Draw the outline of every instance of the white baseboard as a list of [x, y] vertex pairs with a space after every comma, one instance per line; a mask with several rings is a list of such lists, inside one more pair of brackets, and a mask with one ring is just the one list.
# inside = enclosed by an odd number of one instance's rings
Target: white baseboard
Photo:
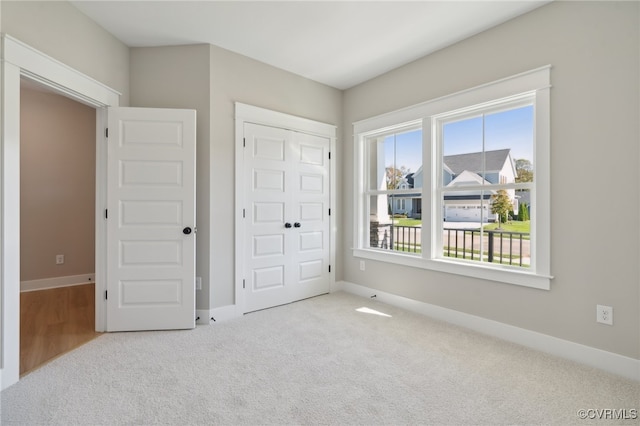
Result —
[[209, 310], [196, 310], [196, 324], [204, 325], [209, 324]]
[[21, 292], [25, 292], [48, 289], [71, 286], [95, 282], [95, 273], [88, 273], [86, 274], [76, 275], [34, 280], [26, 281], [21, 281], [20, 286]]
[[197, 324], [214, 324], [217, 322], [222, 322], [233, 319], [241, 317], [243, 315], [238, 314], [236, 305], [229, 305], [220, 307], [209, 310], [197, 310], [196, 315], [200, 318], [197, 322]]
[[331, 293], [337, 292], [340, 291], [344, 291], [344, 281], [336, 281], [331, 283], [330, 292]]
[[442, 307], [387, 293], [349, 282], [341, 281], [336, 288], [352, 294], [368, 298], [375, 294], [378, 301], [463, 327], [543, 352], [597, 368], [633, 380], [640, 381], [640, 360], [635, 359], [599, 349], [525, 329]]

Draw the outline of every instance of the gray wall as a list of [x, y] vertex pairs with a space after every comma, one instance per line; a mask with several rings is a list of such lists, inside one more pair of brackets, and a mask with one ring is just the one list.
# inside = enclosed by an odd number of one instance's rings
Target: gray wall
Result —
[[[639, 4], [635, 2], [555, 2], [344, 92], [343, 160], [346, 168], [353, 163], [352, 122], [411, 105], [548, 64], [552, 64], [551, 117], [551, 227], [552, 289], [548, 291], [527, 288], [367, 260], [367, 269], [362, 273], [350, 250], [353, 245], [353, 185], [346, 175], [343, 197], [344, 218], [342, 226], [345, 280], [375, 289], [505, 323], [638, 359], [640, 355], [639, 232], [639, 127]], [[596, 303], [614, 307], [614, 327], [597, 324], [595, 320]], [[595, 171], [608, 170], [607, 175], [616, 179], [602, 179]]]
[[[20, 97], [20, 281], [95, 273], [95, 240], [96, 114], [94, 109], [57, 94], [22, 87]], [[57, 254], [65, 254], [65, 264], [58, 265], [55, 261]]]
[[[131, 49], [131, 67], [128, 48], [66, 2], [1, 2], [1, 30], [123, 93], [122, 105], [128, 105], [130, 83], [133, 105], [195, 108], [199, 111], [198, 144], [198, 274], [210, 277], [211, 284], [198, 293], [199, 310], [233, 304], [233, 184], [233, 101], [239, 101], [339, 125], [343, 136], [338, 142], [338, 227], [337, 278], [640, 359], [639, 229], [639, 100], [639, 4], [635, 2], [555, 2], [349, 90], [341, 92], [213, 46], [192, 46]], [[552, 64], [552, 271], [555, 276], [550, 292], [370, 261], [365, 272], [359, 271], [358, 262], [350, 253], [353, 245], [352, 122], [547, 64]], [[595, 323], [595, 304], [614, 306], [615, 326], [609, 327]], [[604, 170], [617, 180], [592, 179], [594, 170]]]
[[129, 48], [70, 4], [66, 2], [50, 1], [4, 1], [0, 2], [1, 14], [1, 31], [82, 72], [108, 86], [122, 93], [121, 106], [129, 105]]
[[[212, 232], [211, 263], [215, 278], [212, 282], [211, 307], [219, 307], [233, 303], [234, 299], [234, 220], [235, 196], [234, 198], [235, 143], [234, 101], [240, 102], [340, 126], [342, 114], [342, 92], [338, 90], [301, 77], [215, 46], [211, 46], [211, 114], [212, 131], [211, 174], [211, 226]], [[340, 159], [332, 165], [340, 169]], [[337, 197], [341, 196], [339, 184]], [[334, 210], [340, 211], [339, 204]], [[339, 175], [336, 181], [341, 182]], [[340, 251], [336, 257], [340, 257]]]
[[340, 124], [342, 95], [340, 91], [220, 48], [208, 45], [183, 46], [131, 49], [131, 105], [141, 107], [163, 107], [190, 108], [198, 110], [197, 147], [197, 275], [203, 277], [203, 289], [197, 292], [197, 309], [208, 309], [235, 304], [234, 263], [235, 237], [234, 232], [235, 186], [235, 135], [234, 102], [238, 101], [333, 124]]
[[197, 228], [196, 253], [196, 275], [202, 277], [203, 289], [197, 292], [196, 305], [197, 309], [208, 309], [209, 288], [205, 283], [209, 282], [210, 272], [209, 256], [210, 238], [209, 225], [210, 209], [209, 166], [211, 141], [210, 132], [210, 89], [209, 48], [207, 44], [185, 46], [142, 48], [132, 48], [130, 57], [131, 95], [131, 106], [138, 107], [176, 108], [194, 109], [197, 111], [196, 144], [196, 223]]

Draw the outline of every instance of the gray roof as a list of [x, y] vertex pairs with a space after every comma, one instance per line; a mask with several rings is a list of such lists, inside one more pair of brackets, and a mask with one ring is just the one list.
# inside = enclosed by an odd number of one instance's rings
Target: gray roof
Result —
[[[475, 152], [477, 153], [472, 153], [444, 156], [444, 164], [451, 169], [456, 176], [466, 170], [478, 173], [482, 171], [482, 152]], [[510, 149], [500, 149], [502, 150], [486, 151], [485, 154], [485, 171], [496, 171], [502, 169], [510, 153]]]
[[405, 175], [405, 178], [409, 186], [409, 188], [413, 188], [414, 186], [414, 172], [410, 172]]

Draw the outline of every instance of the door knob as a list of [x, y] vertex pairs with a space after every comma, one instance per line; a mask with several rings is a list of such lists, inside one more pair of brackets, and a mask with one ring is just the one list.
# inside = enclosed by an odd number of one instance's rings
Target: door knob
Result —
[[286, 227], [284, 228], [290, 228], [292, 227], [291, 223], [286, 222], [284, 226]]
[[183, 232], [183, 234], [187, 235], [191, 234], [192, 230], [190, 227], [185, 227], [182, 232]]
[[297, 222], [295, 222], [294, 225], [295, 228], [300, 228], [301, 226], [301, 224]]

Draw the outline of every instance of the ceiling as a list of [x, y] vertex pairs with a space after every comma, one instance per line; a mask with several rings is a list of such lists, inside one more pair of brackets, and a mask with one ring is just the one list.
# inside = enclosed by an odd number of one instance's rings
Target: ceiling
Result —
[[481, 1], [200, 1], [102, 1], [71, 1], [77, 8], [127, 45], [133, 47], [209, 43], [339, 89], [346, 89], [525, 13], [549, 2], [549, 0]]

